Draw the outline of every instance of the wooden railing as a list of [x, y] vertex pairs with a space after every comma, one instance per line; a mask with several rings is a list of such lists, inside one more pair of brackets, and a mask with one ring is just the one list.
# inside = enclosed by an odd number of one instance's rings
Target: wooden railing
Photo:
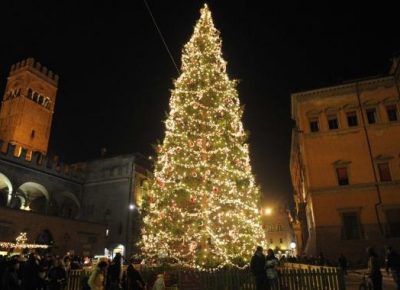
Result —
[[[165, 282], [168, 290], [256, 290], [253, 274], [248, 270], [230, 269], [203, 271], [197, 271], [178, 268], [142, 268], [141, 272], [144, 279], [148, 284], [150, 290], [157, 274], [161, 273], [165, 273]], [[322, 267], [296, 264], [295, 266], [285, 264], [285, 267], [278, 268], [278, 285], [273, 290], [343, 290], [345, 289], [344, 277], [340, 269], [332, 267]], [[80, 290], [83, 277], [89, 275], [88, 271], [80, 270], [75, 270], [70, 272], [68, 283], [68, 290]]]
[[83, 289], [81, 284], [84, 280], [84, 278], [89, 276], [90, 275], [90, 271], [88, 270], [71, 270], [70, 272], [69, 270], [68, 276], [67, 289], [70, 290], [79, 290]]

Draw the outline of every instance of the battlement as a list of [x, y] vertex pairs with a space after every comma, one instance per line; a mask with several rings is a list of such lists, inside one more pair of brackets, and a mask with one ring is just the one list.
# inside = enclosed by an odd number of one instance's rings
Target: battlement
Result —
[[40, 62], [36, 62], [34, 58], [28, 58], [26, 59], [21, 61], [11, 66], [10, 75], [9, 73], [10, 76], [24, 70], [28, 70], [39, 76], [43, 78], [54, 85], [57, 86], [59, 80], [59, 76], [52, 71], [47, 68], [46, 66], [42, 66]]
[[61, 178], [69, 179], [76, 182], [84, 182], [86, 175], [85, 171], [80, 168], [76, 168], [72, 166], [65, 164], [61, 161], [60, 161], [58, 156], [48, 156], [44, 155], [39, 152], [34, 152], [28, 155], [27, 149], [19, 147], [11, 143], [5, 144], [0, 139], [0, 147], [6, 148], [6, 151], [0, 151], [0, 161], [4, 160], [12, 162], [16, 162], [22, 165], [30, 168], [34, 170], [45, 172], [52, 175], [55, 175]]

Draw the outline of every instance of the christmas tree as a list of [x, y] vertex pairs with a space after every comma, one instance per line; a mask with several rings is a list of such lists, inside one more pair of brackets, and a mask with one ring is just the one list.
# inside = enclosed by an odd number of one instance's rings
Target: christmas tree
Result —
[[143, 209], [145, 214], [144, 220], [142, 249], [147, 256], [164, 257], [181, 264], [202, 269], [222, 267], [226, 265], [247, 266], [256, 245], [263, 244], [265, 239], [258, 207], [259, 191], [251, 171], [248, 146], [241, 120], [242, 112], [236, 88], [236, 82], [229, 79], [226, 70], [226, 63], [222, 57], [220, 33], [214, 26], [210, 11], [206, 4], [201, 10], [201, 14], [190, 40], [183, 48], [181, 75], [175, 82], [170, 101], [170, 111], [165, 123], [166, 131], [163, 143], [156, 147], [157, 157], [155, 164], [154, 182], [144, 199]]

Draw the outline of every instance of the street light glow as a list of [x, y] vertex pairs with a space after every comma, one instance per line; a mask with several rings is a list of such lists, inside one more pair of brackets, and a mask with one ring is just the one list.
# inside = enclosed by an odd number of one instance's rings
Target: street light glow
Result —
[[129, 207], [130, 210], [134, 210], [135, 209], [135, 205], [134, 204], [130, 204]]
[[265, 208], [264, 210], [264, 214], [267, 215], [271, 215], [272, 211], [272, 209], [270, 208]]

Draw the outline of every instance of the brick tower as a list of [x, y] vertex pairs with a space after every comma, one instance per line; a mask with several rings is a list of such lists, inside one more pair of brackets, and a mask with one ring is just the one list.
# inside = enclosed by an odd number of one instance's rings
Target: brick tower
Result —
[[16, 145], [16, 154], [17, 156], [23, 147], [27, 150], [27, 156], [31, 156], [32, 152], [39, 152], [45, 155], [47, 152], [49, 139], [58, 83], [58, 76], [36, 61], [31, 57], [12, 66], [7, 82], [1, 106], [0, 115], [0, 140], [4, 141], [2, 150], [4, 151], [8, 143]]

